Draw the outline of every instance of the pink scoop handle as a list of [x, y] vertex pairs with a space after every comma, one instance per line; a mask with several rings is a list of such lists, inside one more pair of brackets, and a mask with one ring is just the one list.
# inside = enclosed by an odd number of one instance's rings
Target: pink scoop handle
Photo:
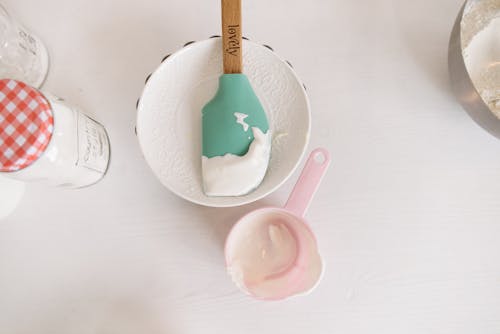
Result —
[[299, 217], [304, 217], [305, 214], [313, 198], [330, 163], [330, 154], [325, 148], [317, 148], [310, 154], [303, 170], [285, 206], [285, 209], [290, 211]]

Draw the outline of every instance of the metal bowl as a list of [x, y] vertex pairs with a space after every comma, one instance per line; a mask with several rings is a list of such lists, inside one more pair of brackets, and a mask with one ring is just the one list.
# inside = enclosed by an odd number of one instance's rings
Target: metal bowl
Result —
[[449, 45], [448, 62], [449, 73], [452, 89], [457, 99], [473, 120], [490, 133], [500, 139], [500, 119], [496, 117], [492, 110], [483, 99], [471, 78], [464, 59], [464, 45], [462, 45], [462, 41], [463, 27], [462, 23], [466, 10], [472, 6], [479, 4], [482, 0], [469, 0], [464, 3], [461, 9], [456, 20], [451, 36]]

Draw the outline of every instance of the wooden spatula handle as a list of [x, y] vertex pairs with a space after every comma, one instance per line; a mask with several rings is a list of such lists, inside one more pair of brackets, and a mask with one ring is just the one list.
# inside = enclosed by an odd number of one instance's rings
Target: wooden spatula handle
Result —
[[242, 73], [242, 44], [241, 21], [241, 0], [221, 0], [222, 8], [222, 28], [223, 50], [223, 58], [224, 72], [225, 74], [234, 73]]

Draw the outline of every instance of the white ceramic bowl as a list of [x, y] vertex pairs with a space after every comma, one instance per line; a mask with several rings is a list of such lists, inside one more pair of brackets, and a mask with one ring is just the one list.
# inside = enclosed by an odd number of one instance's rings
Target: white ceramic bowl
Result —
[[243, 47], [244, 70], [268, 115], [273, 136], [272, 151], [268, 171], [261, 185], [254, 191], [246, 196], [236, 197], [207, 197], [202, 190], [201, 165], [201, 109], [214, 95], [218, 86], [218, 79], [222, 72], [221, 38], [213, 38], [192, 43], [166, 58], [147, 81], [138, 105], [137, 122], [137, 136], [146, 161], [163, 185], [179, 196], [189, 201], [203, 205], [215, 207], [226, 207], [242, 205], [258, 200], [274, 191], [287, 180], [297, 167], [303, 156], [308, 143], [310, 131], [310, 105], [303, 85], [289, 64], [280, 58], [269, 48], [256, 43], [244, 40]]

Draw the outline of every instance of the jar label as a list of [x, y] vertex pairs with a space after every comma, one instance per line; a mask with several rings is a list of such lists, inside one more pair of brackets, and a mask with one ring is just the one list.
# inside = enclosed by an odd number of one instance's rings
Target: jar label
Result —
[[82, 113], [78, 113], [78, 160], [77, 165], [82, 166], [100, 173], [105, 173], [108, 165], [110, 150], [109, 141], [104, 127], [92, 119]]
[[19, 40], [19, 47], [27, 53], [29, 53], [33, 55], [33, 56], [37, 56], [38, 49], [37, 42], [36, 38], [29, 33], [25, 30], [21, 28], [18, 28]]

